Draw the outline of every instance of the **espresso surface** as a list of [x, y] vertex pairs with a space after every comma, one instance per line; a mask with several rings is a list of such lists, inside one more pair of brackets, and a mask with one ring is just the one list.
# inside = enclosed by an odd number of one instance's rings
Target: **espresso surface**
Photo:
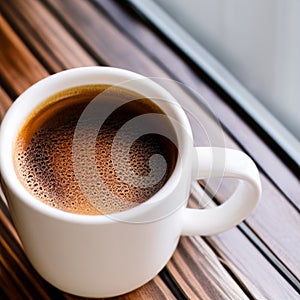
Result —
[[[61, 92], [46, 100], [44, 104], [36, 109], [26, 121], [18, 135], [15, 153], [15, 167], [21, 181], [27, 190], [41, 201], [49, 205], [65, 211], [80, 214], [106, 214], [118, 212], [131, 208], [147, 200], [163, 186], [170, 176], [174, 168], [177, 156], [177, 148], [168, 138], [157, 133], [161, 127], [166, 128], [168, 133], [175, 135], [170, 122], [144, 120], [141, 125], [135, 126], [127, 122], [148, 113], [164, 114], [157, 105], [148, 99], [123, 89], [100, 85], [78, 87]], [[99, 127], [99, 116], [103, 111], [104, 107], [112, 112]], [[82, 118], [82, 113], [87, 111], [88, 105], [101, 92], [101, 97], [97, 97], [97, 101], [93, 101], [93, 107], [87, 118]], [[165, 164], [159, 160], [151, 165], [151, 159], [155, 153], [164, 156]], [[149, 176], [152, 170], [153, 174]]]

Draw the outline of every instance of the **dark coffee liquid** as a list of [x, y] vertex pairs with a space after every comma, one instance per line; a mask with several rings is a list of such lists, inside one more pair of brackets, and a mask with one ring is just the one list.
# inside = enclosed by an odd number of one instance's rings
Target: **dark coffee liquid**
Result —
[[[129, 121], [137, 117], [150, 113], [165, 115], [159, 107], [150, 100], [127, 90], [103, 85], [93, 85], [73, 88], [59, 93], [46, 100], [44, 104], [37, 108], [26, 121], [19, 133], [17, 140], [15, 154], [15, 167], [21, 181], [27, 190], [39, 200], [49, 205], [65, 211], [80, 214], [105, 214], [119, 212], [133, 207], [145, 201], [155, 194], [165, 183], [173, 172], [177, 158], [177, 148], [168, 137], [157, 134], [160, 128], [164, 127], [174, 142], [175, 134], [170, 121], [161, 121], [157, 122], [145, 120], [139, 128], [132, 126], [123, 127]], [[159, 154], [164, 157], [166, 165], [158, 163], [151, 168], [160, 173], [159, 168], [167, 167], [163, 176], [147, 178], [151, 170], [149, 162], [154, 154]], [[90, 102], [102, 91], [101, 97], [95, 103], [96, 107], [83, 122], [77, 123]], [[105, 120], [100, 129], [98, 117], [102, 107], [117, 107]], [[131, 174], [124, 166], [124, 159], [126, 155]], [[74, 152], [78, 150], [80, 159], [74, 160]], [[74, 148], [74, 134], [76, 129], [76, 148]], [[92, 144], [86, 141], [92, 140], [96, 129], [96, 135]], [[134, 138], [128, 150], [127, 143]], [[118, 134], [118, 143], [114, 140]], [[75, 170], [74, 163], [78, 165]]]

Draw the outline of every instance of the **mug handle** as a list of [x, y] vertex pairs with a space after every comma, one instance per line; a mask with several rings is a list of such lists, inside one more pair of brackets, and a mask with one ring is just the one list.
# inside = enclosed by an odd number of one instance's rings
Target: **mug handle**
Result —
[[215, 177], [223, 177], [240, 179], [240, 183], [235, 191], [227, 201], [216, 207], [209, 209], [197, 209], [185, 208], [183, 219], [183, 224], [182, 235], [210, 235], [219, 233], [229, 229], [235, 226], [247, 217], [255, 208], [260, 198], [261, 192], [261, 184], [257, 168], [251, 158], [241, 151], [226, 148], [210, 147], [194, 147], [195, 152], [193, 164], [193, 180]]

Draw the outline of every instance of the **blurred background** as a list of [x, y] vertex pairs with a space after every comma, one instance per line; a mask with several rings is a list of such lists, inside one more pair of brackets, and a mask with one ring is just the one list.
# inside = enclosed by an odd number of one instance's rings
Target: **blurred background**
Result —
[[298, 149], [300, 138], [300, 119], [299, 115], [300, 103], [300, 0], [179, 0], [148, 0], [134, 1], [155, 24], [206, 71], [250, 113], [253, 117], [286, 151], [299, 158]]

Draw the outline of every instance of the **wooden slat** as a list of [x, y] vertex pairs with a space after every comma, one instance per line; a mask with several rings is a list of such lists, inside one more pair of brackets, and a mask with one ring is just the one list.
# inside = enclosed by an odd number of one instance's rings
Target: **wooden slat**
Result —
[[[246, 236], [240, 236], [241, 230], [245, 230], [246, 225], [242, 224], [238, 226], [240, 230], [236, 227], [224, 233], [209, 237], [205, 237], [205, 239], [212, 247], [218, 255], [220, 260], [236, 277], [236, 278], [245, 289], [256, 299], [297, 299], [297, 292], [291, 287], [289, 283], [282, 275], [281, 271], [274, 272], [272, 265], [267, 261], [261, 253], [257, 251], [257, 241], [247, 239]], [[205, 206], [208, 209], [217, 206], [214, 202], [208, 199], [203, 199], [203, 189], [199, 187], [199, 185], [194, 184], [190, 203], [190, 207], [197, 208]]]
[[[272, 251], [277, 258], [300, 280], [300, 262], [298, 252], [298, 244], [300, 240], [300, 219], [299, 214], [295, 208], [290, 203], [284, 199], [280, 193], [269, 181], [263, 174], [261, 174], [262, 188], [263, 189], [262, 198], [260, 203], [252, 215], [247, 218], [246, 222], [249, 226]], [[219, 187], [215, 197], [221, 202], [225, 201], [224, 196], [228, 194], [228, 193], [224, 184]], [[210, 185], [209, 190], [216, 191], [217, 187], [211, 186]]]
[[147, 288], [142, 289], [138, 289], [128, 294], [117, 297], [114, 298], [117, 299], [123, 299], [128, 300], [145, 299], [143, 300], [152, 299], [163, 299], [167, 300], [168, 299], [173, 300], [171, 299], [176, 299], [159, 276], [156, 276], [151, 282], [147, 284]]
[[67, 68], [71, 68], [92, 65], [96, 65], [95, 60], [86, 54], [84, 50], [81, 46], [53, 16], [42, 4], [40, 1], [32, 0], [34, 1], [13, 0], [15, 1], [1, 1], [1, 7], [7, 18], [12, 19], [14, 23], [14, 27], [18, 29], [18, 34], [34, 49], [34, 53], [51, 73], [55, 70], [57, 72]]
[[[300, 219], [298, 211], [295, 208], [280, 192], [262, 172], [260, 176], [262, 183], [262, 189], [263, 191], [261, 201], [254, 213], [249, 216], [245, 222], [250, 227], [254, 234], [258, 236], [262, 243], [268, 245], [272, 252], [268, 251], [268, 255], [271, 255], [270, 259], [275, 260], [277, 264], [281, 264], [283, 268], [287, 267], [291, 273], [291, 277], [296, 277], [299, 282], [300, 276], [300, 262], [297, 250], [300, 237]], [[219, 203], [224, 202], [231, 193], [235, 190], [236, 184], [234, 184], [229, 180], [223, 180], [223, 182], [220, 186], [218, 181], [210, 181], [210, 185], [205, 188], [216, 197]], [[298, 288], [300, 286], [298, 281]]]
[[211, 249], [201, 237], [194, 237], [190, 238], [186, 237], [182, 237], [177, 250], [167, 266], [170, 271], [176, 280], [181, 283], [181, 287], [189, 299], [202, 299], [206, 300], [211, 299], [229, 299], [248, 299], [248, 297], [232, 278], [220, 263], [219, 259]]
[[56, 15], [63, 21], [65, 26], [71, 30], [72, 34], [85, 45], [86, 49], [95, 56], [95, 58], [111, 66], [123, 68], [138, 72], [146, 76], [156, 76], [160, 71], [160, 67], [155, 65], [152, 60], [133, 44], [129, 42], [127, 38], [116, 28], [112, 25], [105, 15], [101, 15], [89, 1], [76, 1], [76, 6], [72, 0], [62, 1], [44, 1], [52, 5], [51, 6], [55, 11]]
[[[279, 272], [277, 273], [274, 272], [271, 265], [267, 263], [262, 255], [258, 255], [255, 247], [246, 238], [242, 239], [240, 238], [240, 234], [237, 229], [233, 229], [220, 235], [208, 238], [210, 245], [214, 247], [224, 263], [240, 281], [240, 285], [245, 285], [251, 292], [255, 299], [298, 299], [298, 293], [293, 289], [289, 285], [284, 279]], [[234, 242], [235, 238], [239, 242]], [[248, 280], [252, 278], [256, 280]]]
[[11, 100], [4, 89], [0, 85], [0, 124], [7, 110], [11, 104], [12, 102]]
[[44, 68], [40, 65], [38, 61], [22, 42], [17, 35], [7, 23], [4, 19], [2, 15], [0, 15], [0, 38], [1, 42], [0, 55], [0, 77], [3, 85], [7, 85], [16, 94], [21, 94], [24, 90], [37, 81], [47, 76], [48, 74]]
[[171, 300], [176, 299], [170, 291], [165, 285], [159, 277], [157, 276], [150, 282], [145, 286], [130, 293], [124, 295], [118, 296], [111, 298], [91, 298], [79, 297], [69, 294], [64, 293], [64, 298], [68, 300], [87, 300], [99, 299], [128, 300], [138, 300], [136, 299], [147, 300], [153, 299], [162, 300]]

